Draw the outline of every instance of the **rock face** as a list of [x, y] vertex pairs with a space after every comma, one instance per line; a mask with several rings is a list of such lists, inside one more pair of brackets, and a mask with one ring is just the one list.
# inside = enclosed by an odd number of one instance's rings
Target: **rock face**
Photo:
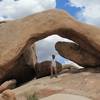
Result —
[[92, 53], [87, 52], [82, 48], [80, 48], [80, 46], [78, 44], [70, 42], [59, 42], [57, 43], [56, 43], [55, 47], [59, 54], [65, 58], [70, 59], [70, 60], [75, 62], [80, 65], [85, 67], [94, 66], [99, 66], [100, 64], [100, 63], [99, 59], [91, 54]]
[[5, 90], [0, 96], [0, 100], [17, 100], [16, 97], [15, 93], [11, 90], [9, 89], [7, 90]]
[[2, 77], [0, 81], [0, 85], [1, 84], [6, 81], [8, 80], [15, 79], [16, 79], [17, 83], [17, 87], [18, 86], [28, 81], [32, 80], [35, 76], [35, 71], [33, 67], [34, 66], [27, 65], [24, 59], [23, 54], [20, 58], [19, 60], [18, 58], [18, 63], [16, 63], [16, 65], [7, 71], [5, 73]]
[[50, 10], [43, 12], [39, 13], [26, 17], [25, 18], [13, 21], [3, 22], [0, 23], [0, 72], [2, 72], [2, 75], [0, 75], [1, 79], [3, 74], [16, 66], [16, 63], [18, 63], [20, 58], [24, 52], [26, 48], [32, 44], [37, 41], [53, 34], [57, 34], [65, 38], [68, 38], [79, 44], [81, 48], [82, 48], [88, 52], [95, 57], [99, 59], [100, 57], [100, 28], [95, 27], [90, 25], [84, 24], [77, 21], [66, 13], [66, 12], [60, 10], [52, 9], [54, 10]]
[[[36, 73], [37, 73], [36, 77], [39, 78], [49, 75], [50, 75], [50, 71], [51, 61], [43, 61], [45, 62], [37, 63], [36, 66], [35, 70], [36, 68]], [[62, 69], [62, 64], [61, 64], [58, 62], [56, 62], [57, 66], [57, 68], [58, 74]]]
[[32, 45], [26, 48], [25, 49], [24, 53], [23, 54], [24, 59], [27, 65], [33, 66], [34, 67], [37, 62], [37, 58], [35, 45], [33, 43]]
[[0, 93], [1, 93], [6, 90], [8, 89], [12, 89], [16, 87], [16, 80], [12, 79], [14, 80], [10, 80], [3, 83], [0, 87]]
[[22, 54], [17, 60], [13, 67], [5, 70], [1, 71], [3, 73], [0, 73], [1, 77], [0, 80], [0, 84], [1, 84], [6, 81], [9, 80], [16, 79], [17, 83], [17, 86], [22, 84], [23, 83], [28, 81], [32, 79], [36, 76], [35, 73], [35, 68], [34, 70], [35, 66], [35, 63], [36, 65], [37, 59], [35, 49], [35, 45], [31, 45], [33, 46], [30, 46], [26, 48], [25, 49], [25, 50]]

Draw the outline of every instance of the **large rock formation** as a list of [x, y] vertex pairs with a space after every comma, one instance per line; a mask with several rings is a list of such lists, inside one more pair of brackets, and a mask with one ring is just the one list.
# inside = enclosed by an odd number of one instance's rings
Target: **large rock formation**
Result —
[[[3, 76], [4, 74], [4, 73], [12, 68], [14, 68], [19, 61], [20, 58], [25, 50], [26, 47], [29, 46], [34, 43], [34, 42], [51, 35], [53, 34], [57, 34], [63, 37], [68, 38], [74, 41], [80, 45], [80, 47], [86, 50], [86, 52], [88, 52], [94, 56], [98, 58], [100, 58], [100, 54], [99, 56], [100, 50], [100, 28], [95, 27], [90, 25], [84, 24], [77, 21], [66, 13], [66, 12], [59, 10], [58, 10], [52, 9], [54, 10], [50, 10], [32, 15], [19, 20], [3, 22], [0, 23], [0, 73], [1, 71]], [[0, 77], [2, 77], [1, 74]]]
[[86, 50], [82, 48], [80, 48], [80, 46], [78, 44], [70, 42], [57, 42], [55, 46], [55, 47], [59, 54], [65, 58], [69, 59], [69, 60], [73, 61], [82, 66], [87, 67], [92, 66], [90, 67], [95, 66], [99, 66], [100, 64], [100, 63], [99, 59], [95, 56], [88, 52], [86, 52]]

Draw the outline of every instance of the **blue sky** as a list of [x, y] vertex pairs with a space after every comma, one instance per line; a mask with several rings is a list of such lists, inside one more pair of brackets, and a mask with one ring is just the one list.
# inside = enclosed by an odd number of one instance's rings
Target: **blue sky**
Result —
[[82, 22], [95, 25], [100, 26], [100, 12], [99, 14], [100, 6], [100, 0], [56, 0], [56, 8], [64, 9], [66, 11], [73, 16], [78, 20]]
[[78, 7], [74, 7], [70, 6], [69, 1], [67, 0], [56, 0], [56, 8], [59, 8], [64, 10], [71, 14], [72, 16], [76, 17], [76, 15], [81, 9]]

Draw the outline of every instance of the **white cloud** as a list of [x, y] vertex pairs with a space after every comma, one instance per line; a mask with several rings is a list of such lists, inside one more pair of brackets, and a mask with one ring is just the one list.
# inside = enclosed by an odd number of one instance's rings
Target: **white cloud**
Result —
[[9, 18], [7, 19], [11, 18], [9, 19], [14, 18], [18, 18], [23, 17], [28, 15], [32, 15], [30, 14], [42, 11], [53, 8], [57, 7], [56, 6], [56, 0], [20, 0], [16, 1], [12, 0], [3, 0], [1, 1], [0, 2], [0, 14], [1, 18], [0, 16], [1, 20], [3, 17], [4, 19]]
[[77, 15], [78, 19], [82, 21], [85, 21], [87, 23], [98, 25], [100, 26], [100, 10], [99, 12], [100, 8], [100, 0], [69, 0], [69, 4], [72, 6], [76, 7], [80, 7], [82, 9]]

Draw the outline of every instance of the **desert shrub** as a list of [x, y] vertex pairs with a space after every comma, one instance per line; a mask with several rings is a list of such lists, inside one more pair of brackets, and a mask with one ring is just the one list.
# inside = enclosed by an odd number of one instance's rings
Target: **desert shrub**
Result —
[[38, 100], [38, 96], [37, 98], [36, 94], [34, 94], [29, 96], [28, 95], [27, 100]]

